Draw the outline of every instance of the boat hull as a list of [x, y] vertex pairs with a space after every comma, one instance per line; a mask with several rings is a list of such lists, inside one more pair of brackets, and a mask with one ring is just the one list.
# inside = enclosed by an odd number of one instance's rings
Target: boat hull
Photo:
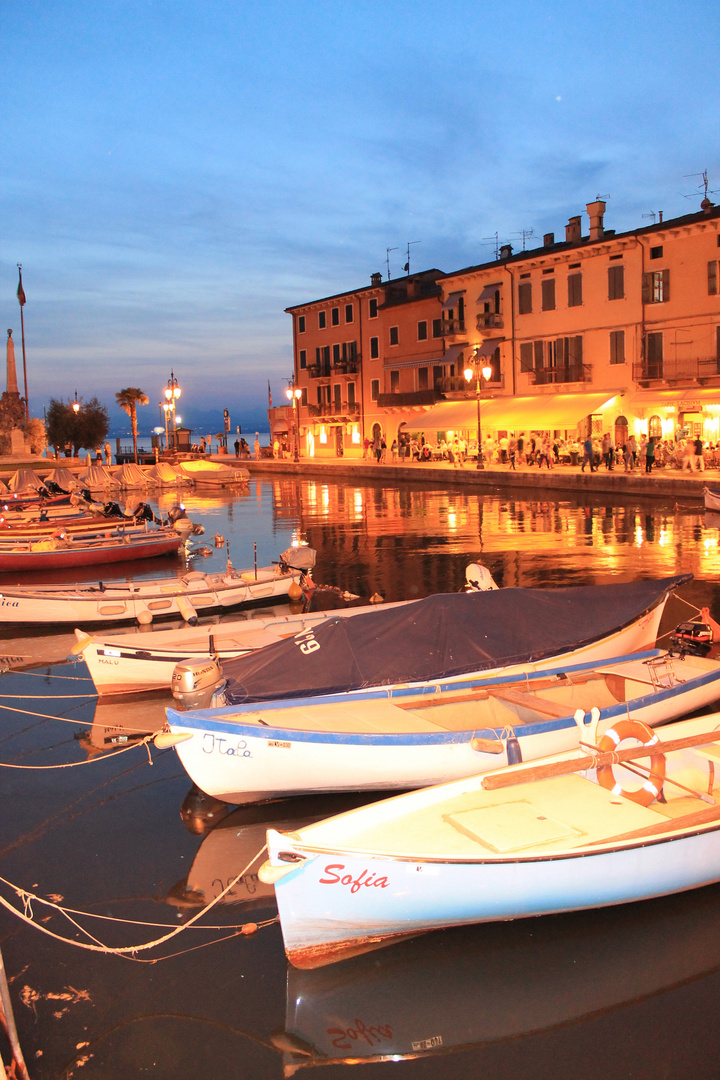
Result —
[[129, 539], [124, 542], [115, 540], [109, 543], [84, 543], [76, 540], [70, 547], [51, 550], [0, 550], [0, 573], [92, 566], [176, 554], [184, 541], [179, 535], [139, 540]]

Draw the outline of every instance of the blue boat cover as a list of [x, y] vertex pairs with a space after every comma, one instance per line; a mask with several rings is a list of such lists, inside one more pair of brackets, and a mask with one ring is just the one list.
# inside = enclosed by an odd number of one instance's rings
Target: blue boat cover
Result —
[[540, 660], [591, 643], [630, 624], [655, 607], [675, 588], [693, 578], [690, 574], [663, 579], [605, 585], [546, 589], [507, 588], [477, 593], [437, 594], [410, 604], [387, 609], [377, 608], [349, 617], [336, 617], [284, 640], [222, 664], [228, 681], [227, 702], [237, 704], [338, 692], [397, 683], [417, 682]]

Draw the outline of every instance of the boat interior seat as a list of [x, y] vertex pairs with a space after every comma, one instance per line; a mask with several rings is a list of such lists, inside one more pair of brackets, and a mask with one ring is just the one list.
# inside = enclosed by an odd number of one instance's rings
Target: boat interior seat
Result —
[[[241, 722], [272, 729], [369, 734], [395, 734], [429, 732], [437, 731], [438, 725], [400, 709], [388, 702], [383, 702], [382, 707], [371, 709], [354, 708], [344, 703], [318, 708], [293, 708], [287, 712], [283, 710], [263, 712], [259, 710], [254, 714], [242, 715]], [[240, 718], [235, 714], [233, 718], [236, 722]]]

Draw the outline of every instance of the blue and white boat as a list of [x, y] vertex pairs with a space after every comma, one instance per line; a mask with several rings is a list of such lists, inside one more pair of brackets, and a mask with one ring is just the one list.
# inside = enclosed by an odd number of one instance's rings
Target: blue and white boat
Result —
[[295, 967], [316, 967], [429, 929], [605, 907], [684, 891], [720, 881], [720, 713], [670, 725], [654, 732], [636, 721], [619, 721], [588, 754], [572, 753], [398, 796], [286, 834], [268, 830], [268, 859], [259, 870], [261, 880], [274, 884], [286, 951]]

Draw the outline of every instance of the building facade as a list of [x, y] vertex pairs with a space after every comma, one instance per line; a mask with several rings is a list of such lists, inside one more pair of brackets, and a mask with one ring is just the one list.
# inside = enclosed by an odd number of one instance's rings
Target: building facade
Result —
[[509, 245], [501, 248], [496, 260], [450, 273], [432, 270], [385, 282], [375, 273], [368, 286], [286, 309], [293, 316], [294, 384], [300, 391], [297, 408], [276, 417], [302, 456], [363, 455], [366, 440], [382, 436], [388, 444], [410, 431], [434, 446], [459, 434], [474, 448], [482, 427], [482, 439], [540, 432], [572, 439], [608, 432], [618, 446], [631, 434], [674, 440], [697, 436], [714, 443], [720, 441], [720, 210], [705, 198], [700, 212], [619, 234], [604, 228], [605, 203], [600, 199], [586, 205], [589, 227], [584, 236], [581, 214], [569, 219], [563, 240], [547, 233], [540, 248], [514, 253]]

